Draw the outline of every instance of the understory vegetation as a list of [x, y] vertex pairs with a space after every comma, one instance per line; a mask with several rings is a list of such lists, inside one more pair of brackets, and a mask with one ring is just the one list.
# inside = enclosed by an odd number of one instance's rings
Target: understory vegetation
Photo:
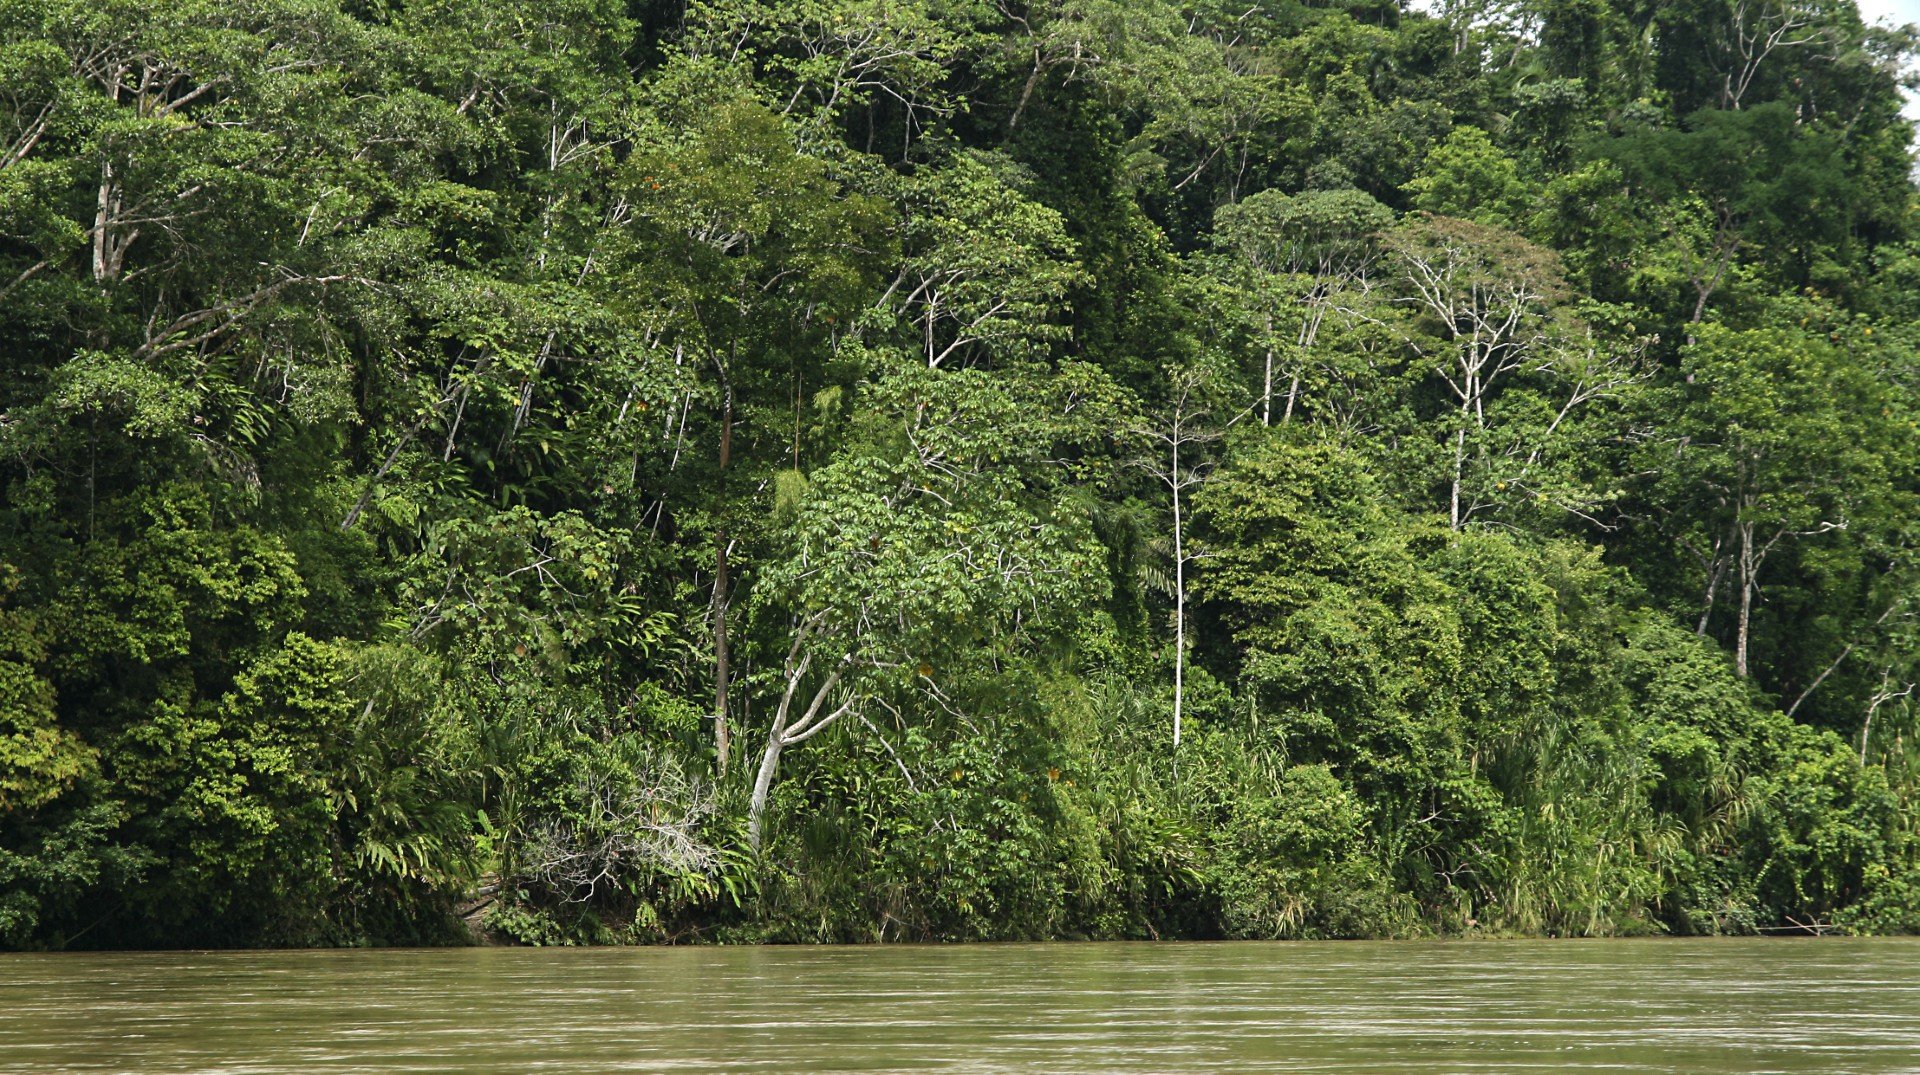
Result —
[[1920, 514], [1920, 250], [1911, 126], [1899, 114], [1915, 31], [1867, 24], [1848, 0], [1235, 0], [0, 0], [0, 947], [458, 943], [476, 929], [528, 943], [1647, 934], [1920, 929]]

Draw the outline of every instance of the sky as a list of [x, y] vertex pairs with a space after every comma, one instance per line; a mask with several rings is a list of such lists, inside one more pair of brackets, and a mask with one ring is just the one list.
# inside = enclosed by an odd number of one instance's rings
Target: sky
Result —
[[[1905, 23], [1920, 23], [1920, 0], [1857, 0], [1864, 20], [1871, 22], [1885, 20], [1896, 24]], [[1920, 96], [1909, 93], [1904, 113], [1909, 120], [1920, 121]]]
[[[1911, 23], [1920, 24], [1920, 0], [1857, 0], [1863, 18], [1870, 23], [1883, 20], [1896, 24]], [[1908, 118], [1920, 123], [1920, 96], [1909, 94], [1905, 112]], [[1421, 10], [1430, 10], [1440, 6], [1433, 0], [1408, 0], [1406, 7]]]
[[[1885, 19], [1897, 23], [1920, 23], [1920, 0], [1856, 0], [1865, 19], [1869, 22]], [[1441, 7], [1435, 0], [1405, 0], [1404, 6], [1409, 9], [1431, 11]]]
[[1920, 0], [1858, 0], [1860, 9], [1865, 19], [1870, 22], [1885, 19], [1897, 23], [1920, 23]]

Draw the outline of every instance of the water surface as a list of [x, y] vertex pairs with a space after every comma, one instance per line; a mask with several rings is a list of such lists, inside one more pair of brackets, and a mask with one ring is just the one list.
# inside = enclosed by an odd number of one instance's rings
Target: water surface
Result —
[[1920, 1072], [1920, 941], [1836, 940], [1206, 944], [1084, 944], [939, 947], [340, 951], [0, 956], [0, 1072], [629, 1071], [860, 1071], [1161, 1072], [1626, 1070], [1688, 1072]]

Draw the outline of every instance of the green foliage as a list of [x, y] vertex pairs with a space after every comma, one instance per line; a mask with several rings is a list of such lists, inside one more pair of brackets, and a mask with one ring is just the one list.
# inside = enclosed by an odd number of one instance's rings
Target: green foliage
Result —
[[528, 943], [1549, 934], [1920, 928], [1920, 512], [1916, 188], [1900, 89], [1912, 35], [1864, 25], [1853, 6], [1555, 0], [1411, 7], [1153, 0], [703, 0], [697, 3], [0, 0], [0, 812], [0, 946], [445, 943], [483, 932]]
[[1501, 151], [1480, 127], [1459, 127], [1427, 154], [1421, 173], [1405, 185], [1415, 208], [1434, 214], [1471, 219], [1487, 225], [1512, 228], [1523, 219], [1531, 203], [1530, 192], [1520, 178], [1516, 162]]

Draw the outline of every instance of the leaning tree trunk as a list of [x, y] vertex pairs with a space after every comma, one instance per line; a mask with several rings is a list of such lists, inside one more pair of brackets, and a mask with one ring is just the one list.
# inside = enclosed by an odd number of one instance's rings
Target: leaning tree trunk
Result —
[[853, 707], [853, 699], [849, 698], [833, 711], [823, 714], [822, 709], [852, 662], [852, 657], [844, 658], [816, 689], [805, 710], [797, 719], [792, 719], [792, 707], [799, 685], [812, 661], [810, 656], [800, 658], [797, 665], [790, 654], [785, 689], [775, 712], [754, 784], [749, 806], [749, 844], [756, 853], [762, 848], [765, 816], [771, 789], [784, 748], [801, 743], [833, 725]]
[[756, 853], [760, 850], [763, 840], [764, 817], [769, 800], [771, 787], [784, 746], [785, 722], [787, 710], [783, 704], [770, 732], [755, 780], [749, 804], [749, 844]]

